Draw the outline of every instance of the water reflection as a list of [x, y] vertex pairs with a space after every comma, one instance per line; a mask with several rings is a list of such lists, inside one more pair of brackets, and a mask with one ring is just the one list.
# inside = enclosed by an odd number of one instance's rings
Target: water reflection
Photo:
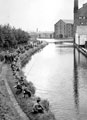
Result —
[[[74, 84], [73, 82], [74, 86], [73, 85], [74, 89], [74, 99], [75, 103], [76, 113], [79, 114], [79, 85], [78, 74], [78, 70], [76, 58], [76, 52], [74, 47]], [[80, 60], [80, 58], [77, 59]], [[79, 56], [78, 55], [78, 57], [79, 57]], [[79, 64], [79, 61], [78, 62]]]
[[87, 120], [87, 78], [87, 59], [79, 52], [75, 49], [71, 48], [61, 48], [54, 44], [50, 44], [41, 51], [33, 56], [31, 61], [26, 66], [24, 70], [28, 81], [30, 80], [33, 82], [37, 89], [36, 94], [37, 95], [43, 98], [47, 98], [50, 101], [52, 110], [54, 112], [57, 119], [58, 120]]
[[87, 99], [87, 58], [83, 55], [76, 49], [74, 47], [74, 98], [76, 113], [77, 115], [76, 116], [77, 120], [80, 120], [78, 119], [83, 120], [87, 120], [87, 101], [86, 103]]

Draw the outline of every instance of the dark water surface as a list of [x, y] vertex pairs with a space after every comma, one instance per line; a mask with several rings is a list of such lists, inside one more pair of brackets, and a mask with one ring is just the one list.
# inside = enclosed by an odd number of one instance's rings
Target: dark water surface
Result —
[[59, 47], [59, 45], [51, 44], [50, 44], [47, 46], [41, 51], [33, 56], [32, 57], [31, 61], [27, 64], [23, 70], [26, 76], [28, 81], [32, 81], [36, 87], [36, 95], [49, 100], [50, 102], [51, 108], [56, 117], [57, 120], [87, 120], [87, 59], [80, 53], [75, 49], [72, 47]]

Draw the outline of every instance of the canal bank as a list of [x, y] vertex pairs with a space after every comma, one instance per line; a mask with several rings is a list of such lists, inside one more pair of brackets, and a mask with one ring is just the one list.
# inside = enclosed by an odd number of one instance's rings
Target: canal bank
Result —
[[[33, 55], [37, 51], [41, 49], [47, 45], [47, 43], [43, 43], [37, 47], [33, 47], [35, 48], [31, 50], [26, 52], [23, 54], [19, 55], [19, 58], [16, 64], [17, 65], [16, 68], [17, 66], [20, 70], [18, 71], [16, 71], [16, 75], [18, 76], [13, 75], [14, 72], [12, 71], [10, 66], [8, 64], [8, 67], [6, 75], [6, 79], [14, 95], [18, 103], [24, 112], [25, 113], [26, 113], [29, 119], [32, 120], [37, 120], [35, 119], [41, 120], [45, 119], [46, 120], [55, 120], [54, 116], [50, 110], [48, 106], [48, 110], [46, 111], [43, 112], [45, 113], [34, 114], [31, 112], [33, 108], [34, 102], [35, 104], [38, 97], [34, 95], [30, 98], [26, 97], [28, 98], [23, 98], [23, 95], [22, 94], [18, 95], [14, 94], [16, 93], [16, 89], [13, 87], [16, 85], [17, 79], [14, 77], [20, 77], [18, 78], [22, 77], [25, 78], [24, 74], [23, 73], [21, 70], [23, 66], [28, 62], [26, 61], [25, 58], [29, 58], [26, 60], [29, 60], [32, 54]], [[23, 79], [26, 81], [24, 81], [27, 85], [27, 83], [26, 79]], [[24, 59], [25, 61], [24, 63]], [[31, 85], [33, 85], [32, 83]], [[41, 100], [42, 102], [42, 99]]]
[[1, 68], [0, 83], [0, 92], [1, 90], [0, 95], [0, 119], [2, 120], [6, 119], [7, 120], [29, 120], [25, 113], [24, 113], [18, 104], [14, 96], [10, 87], [8, 83], [8, 81], [6, 77], [8, 69], [8, 67], [5, 63], [5, 65], [2, 63], [0, 64]]

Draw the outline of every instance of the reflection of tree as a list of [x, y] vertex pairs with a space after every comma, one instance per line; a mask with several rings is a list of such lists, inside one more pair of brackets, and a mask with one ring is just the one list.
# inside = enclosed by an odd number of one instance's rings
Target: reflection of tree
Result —
[[[78, 85], [78, 74], [77, 65], [76, 58], [75, 47], [74, 50], [74, 93], [75, 107], [77, 112], [79, 115], [79, 98]], [[78, 57], [78, 59], [79, 59], [79, 58]]]

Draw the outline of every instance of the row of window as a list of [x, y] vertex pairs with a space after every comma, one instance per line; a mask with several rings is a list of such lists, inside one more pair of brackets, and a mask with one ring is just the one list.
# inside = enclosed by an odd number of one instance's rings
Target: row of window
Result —
[[59, 38], [61, 34], [64, 38], [65, 37], [72, 37], [73, 35], [74, 34], [70, 35], [72, 34], [65, 35], [60, 33], [60, 34], [58, 34], [55, 36]]
[[[55, 33], [66, 33], [66, 31], [62, 31], [60, 30]], [[72, 31], [68, 31], [68, 34], [72, 34], [74, 32]]]
[[87, 21], [86, 23], [80, 22], [81, 25], [87, 25]]
[[85, 16], [79, 16], [79, 19], [87, 19], [87, 17]]
[[68, 27], [56, 27], [55, 30], [72, 30], [74, 28]]

